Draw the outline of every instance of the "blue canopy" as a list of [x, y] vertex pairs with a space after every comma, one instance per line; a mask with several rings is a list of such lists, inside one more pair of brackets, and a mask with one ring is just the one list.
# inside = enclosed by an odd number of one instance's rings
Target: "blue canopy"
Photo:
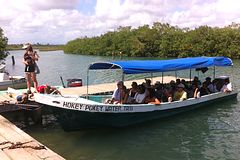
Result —
[[120, 61], [104, 62], [100, 62], [94, 63], [89, 66], [89, 70], [106, 69], [122, 69], [124, 74], [134, 74], [145, 73], [164, 72], [181, 70], [190, 69], [201, 68], [215, 66], [229, 66], [233, 65], [232, 61], [230, 58], [224, 57], [195, 57], [193, 58], [182, 58], [167, 60], [138, 60]]

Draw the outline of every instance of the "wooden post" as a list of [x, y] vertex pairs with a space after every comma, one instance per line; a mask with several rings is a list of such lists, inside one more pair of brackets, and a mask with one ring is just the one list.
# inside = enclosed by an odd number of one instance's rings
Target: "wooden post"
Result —
[[12, 57], [12, 65], [15, 65], [15, 60], [13, 54]]

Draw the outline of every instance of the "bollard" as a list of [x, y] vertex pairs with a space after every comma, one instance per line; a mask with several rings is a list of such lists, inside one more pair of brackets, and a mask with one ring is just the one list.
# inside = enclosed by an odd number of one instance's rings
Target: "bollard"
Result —
[[13, 55], [12, 58], [12, 65], [15, 65], [15, 60]]

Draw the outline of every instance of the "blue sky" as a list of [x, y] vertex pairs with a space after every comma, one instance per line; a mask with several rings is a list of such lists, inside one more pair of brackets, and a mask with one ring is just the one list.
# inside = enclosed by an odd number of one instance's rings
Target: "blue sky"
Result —
[[80, 12], [81, 12], [86, 15], [93, 15], [95, 11], [94, 8], [96, 4], [96, 0], [86, 0], [84, 1], [79, 1], [77, 5], [76, 4], [76, 9]]
[[4, 30], [4, 34], [9, 40], [9, 44], [37, 43], [64, 44], [71, 40], [81, 37], [86, 37], [97, 36], [116, 29], [120, 26], [131, 26], [134, 28], [147, 24], [151, 26], [155, 22], [169, 23], [171, 25], [182, 27], [196, 28], [202, 25], [215, 26], [221, 27], [230, 25], [233, 22], [240, 23], [240, 0], [173, 0], [169, 1], [165, 0], [64, 0], [66, 1], [53, 0], [0, 0], [0, 27]]

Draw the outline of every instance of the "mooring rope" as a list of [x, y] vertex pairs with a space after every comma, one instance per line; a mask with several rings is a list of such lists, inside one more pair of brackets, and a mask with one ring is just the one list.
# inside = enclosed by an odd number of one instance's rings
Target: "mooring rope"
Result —
[[37, 146], [25, 145], [25, 144], [29, 143], [34, 142], [32, 139], [31, 141], [23, 142], [16, 142], [16, 143], [8, 141], [1, 142], [0, 145], [4, 145], [9, 143], [12, 145], [10, 146], [9, 146], [1, 148], [1, 150], [7, 149], [11, 149], [24, 148], [29, 148], [33, 149], [38, 150], [46, 149], [47, 148], [43, 145], [38, 144]]

